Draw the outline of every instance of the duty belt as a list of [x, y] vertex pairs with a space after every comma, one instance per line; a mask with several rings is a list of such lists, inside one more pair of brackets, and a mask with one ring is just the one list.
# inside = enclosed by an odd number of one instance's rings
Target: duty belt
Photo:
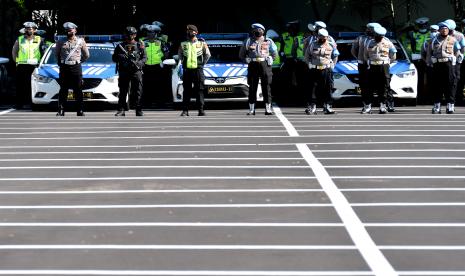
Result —
[[265, 58], [252, 58], [251, 60], [255, 62], [260, 62], [265, 61]]
[[441, 63], [448, 62], [450, 61], [450, 58], [437, 58], [433, 57], [431, 59], [433, 64], [434, 63], [439, 63], [437, 62]]
[[358, 64], [366, 64], [366, 61], [360, 60], [358, 60]]
[[372, 65], [380, 65], [389, 64], [389, 61], [370, 61], [369, 64]]
[[309, 68], [312, 69], [323, 70], [331, 67], [329, 66], [331, 65], [317, 65], [309, 64]]
[[62, 65], [63, 64], [70, 65], [75, 65], [80, 63], [80, 61], [69, 61], [61, 60]]

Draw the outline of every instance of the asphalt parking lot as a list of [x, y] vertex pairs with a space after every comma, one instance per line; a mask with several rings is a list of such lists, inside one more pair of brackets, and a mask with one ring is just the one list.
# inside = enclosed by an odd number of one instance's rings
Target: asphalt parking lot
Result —
[[55, 112], [0, 110], [0, 275], [465, 275], [465, 108], [459, 107], [454, 115], [431, 115], [430, 106], [400, 107], [395, 114], [360, 115], [357, 108], [340, 108], [335, 116], [307, 116], [298, 108], [277, 108], [276, 116], [265, 116], [261, 108], [253, 118], [245, 116], [246, 110], [207, 110], [207, 117], [179, 117], [179, 111], [146, 111], [144, 117], [135, 117], [132, 111], [123, 118], [116, 118], [113, 111], [89, 112], [81, 118], [70, 112], [64, 117], [55, 117]]

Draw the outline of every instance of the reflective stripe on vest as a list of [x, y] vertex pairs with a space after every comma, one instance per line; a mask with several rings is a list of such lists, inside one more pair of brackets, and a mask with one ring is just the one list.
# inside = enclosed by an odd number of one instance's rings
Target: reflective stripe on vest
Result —
[[186, 58], [186, 68], [190, 69], [194, 69], [198, 68], [198, 57], [203, 55], [203, 50], [204, 46], [203, 42], [199, 41], [197, 41], [193, 43], [189, 41], [187, 41], [181, 43], [182, 49], [183, 49], [183, 53]]
[[[280, 57], [279, 54], [276, 54], [275, 59], [273, 61], [273, 65], [280, 65], [281, 63]], [[278, 50], [277, 52], [279, 53], [279, 49], [281, 48], [281, 43], [279, 42], [275, 42], [275, 44]]]
[[295, 37], [291, 37], [289, 33], [285, 32], [282, 36], [284, 41], [284, 49], [283, 51], [287, 58], [288, 57], [292, 57], [292, 50], [294, 42], [294, 39], [296, 38], [298, 39], [297, 58], [303, 58], [304, 54], [303, 49], [303, 43], [304, 37], [300, 34]]
[[27, 40], [24, 36], [22, 36], [18, 38], [19, 47], [18, 56], [16, 59], [17, 64], [18, 63], [25, 64], [37, 64], [39, 61], [41, 57], [40, 46], [41, 37], [37, 36], [33, 36], [35, 37], [31, 40]]
[[147, 58], [146, 64], [149, 65], [156, 65], [160, 64], [164, 55], [161, 49], [161, 41], [157, 40], [153, 41], [155, 42], [146, 41], [145, 46], [146, 46]]

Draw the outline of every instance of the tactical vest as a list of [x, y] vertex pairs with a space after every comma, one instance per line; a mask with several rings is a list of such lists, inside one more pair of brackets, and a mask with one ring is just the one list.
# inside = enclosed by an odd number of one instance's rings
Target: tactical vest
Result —
[[[281, 62], [279, 54], [277, 54], [274, 60], [273, 61], [273, 66], [277, 67], [278, 66], [282, 63]], [[276, 47], [277, 47], [279, 53], [280, 46], [281, 48], [281, 44], [278, 40], [278, 42], [275, 42]]]
[[269, 56], [270, 56], [270, 48], [272, 44], [272, 43], [271, 39], [267, 38], [266, 37], [263, 41], [259, 40], [254, 40], [250, 38], [248, 39], [247, 39], [245, 44], [247, 51], [247, 57], [252, 58], [265, 58]]
[[157, 65], [161, 63], [164, 56], [164, 54], [162, 50], [162, 42], [159, 40], [155, 40], [152, 42], [148, 41], [145, 41], [145, 45], [147, 56], [146, 66], [147, 65]]
[[297, 35], [296, 37], [292, 37], [288, 32], [286, 32], [282, 34], [282, 35], [284, 43], [284, 49], [283, 51], [286, 57], [291, 58], [293, 57], [292, 54], [293, 47], [294, 43], [294, 39], [297, 38], [298, 42], [298, 46], [296, 50], [296, 57], [299, 58], [303, 58], [304, 54], [303, 47], [304, 38], [302, 34]]
[[39, 63], [41, 56], [40, 46], [41, 38], [40, 36], [36, 36], [31, 40], [26, 39], [23, 35], [18, 38], [19, 47], [18, 56], [16, 59], [16, 63], [19, 64], [30, 64], [35, 65]]
[[450, 58], [454, 57], [454, 46], [456, 42], [455, 38], [451, 36], [447, 36], [447, 38], [440, 40], [436, 36], [431, 43], [432, 53], [432, 57], [437, 58]]
[[392, 42], [390, 42], [387, 38], [383, 37], [383, 38], [379, 43], [377, 42], [373, 39], [368, 43], [367, 42], [367, 46], [366, 50], [368, 55], [368, 59], [371, 61], [384, 61], [382, 62], [390, 61], [389, 52], [392, 47], [393, 47]]
[[310, 54], [311, 55], [309, 60], [312, 65], [320, 66], [323, 65], [327, 65], [331, 64], [332, 60], [332, 54], [335, 49], [329, 41], [324, 42], [326, 43], [320, 44], [317, 40], [309, 45], [308, 54]]
[[190, 41], [186, 41], [181, 43], [181, 45], [183, 52], [184, 57], [183, 64], [184, 68], [193, 69], [199, 68], [201, 65], [202, 67], [204, 62], [203, 57], [203, 51], [205, 46], [205, 42], [197, 40], [197, 41], [193, 43]]

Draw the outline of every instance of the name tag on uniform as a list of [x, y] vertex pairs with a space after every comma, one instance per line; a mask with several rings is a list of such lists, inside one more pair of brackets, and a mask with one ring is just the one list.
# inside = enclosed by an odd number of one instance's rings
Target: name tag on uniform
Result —
[[27, 64], [35, 65], [38, 64], [38, 59], [28, 59], [27, 62]]

